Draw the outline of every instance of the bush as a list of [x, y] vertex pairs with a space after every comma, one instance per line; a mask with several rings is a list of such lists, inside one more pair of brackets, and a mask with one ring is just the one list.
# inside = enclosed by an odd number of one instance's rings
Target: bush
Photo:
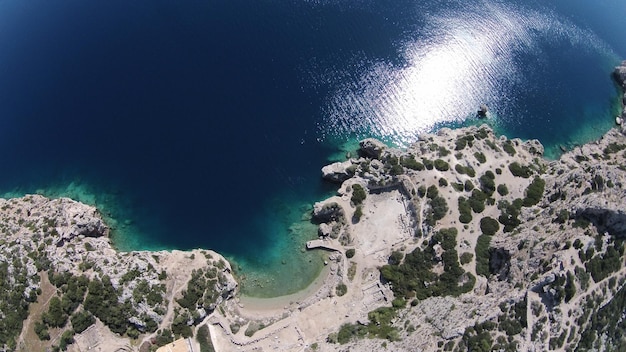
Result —
[[425, 186], [423, 185], [421, 185], [418, 187], [417, 194], [420, 198], [422, 198], [426, 195], [427, 191]]
[[336, 288], [336, 292], [337, 296], [341, 296], [340, 297], [346, 294], [347, 292], [347, 286], [343, 283], [339, 283]]
[[425, 166], [421, 163], [415, 160], [414, 156], [412, 155], [410, 156], [403, 156], [400, 160], [400, 164], [405, 167], [413, 170], [420, 171], [424, 170]]
[[434, 167], [439, 171], [448, 171], [449, 169], [449, 164], [445, 161], [441, 159], [438, 159], [434, 161]]
[[459, 221], [462, 223], [466, 224], [472, 222], [471, 208], [469, 204], [469, 203], [465, 197], [459, 197], [458, 200], [458, 209], [460, 214], [459, 217]]
[[433, 199], [438, 196], [438, 189], [436, 186], [432, 185], [428, 187], [426, 194], [426, 196], [432, 200]]
[[83, 311], [75, 313], [70, 319], [72, 326], [73, 330], [77, 333], [81, 333], [82, 332], [95, 323], [95, 319], [93, 315], [88, 312]]
[[481, 164], [484, 164], [486, 161], [486, 156], [481, 152], [476, 152], [475, 151], [474, 156]]
[[544, 191], [545, 187], [545, 181], [537, 176], [529, 186], [526, 190], [526, 196], [523, 202], [524, 207], [529, 207], [535, 205], [540, 201], [543, 196]]
[[474, 190], [475, 186], [474, 185], [470, 180], [466, 180], [466, 182], [464, 184], [464, 190], [468, 192]]
[[67, 350], [67, 345], [72, 344], [74, 341], [73, 337], [75, 333], [71, 330], [65, 330], [61, 336], [59, 344], [59, 348], [63, 351]]
[[351, 201], [356, 205], [362, 204], [362, 203], [366, 198], [367, 194], [364, 188], [359, 184], [353, 184], [352, 187], [353, 193], [352, 191]]
[[480, 225], [481, 231], [484, 235], [491, 236], [493, 236], [498, 231], [500, 227], [498, 221], [490, 217], [483, 217], [480, 221]]
[[456, 172], [457, 172], [460, 174], [465, 174], [471, 177], [475, 177], [476, 176], [475, 171], [471, 166], [463, 166], [459, 164], [456, 164], [455, 167]]
[[460, 262], [462, 266], [471, 262], [474, 256], [472, 253], [466, 252], [460, 256]]
[[442, 177], [442, 178], [439, 179], [438, 183], [440, 187], [447, 187], [448, 185], [448, 183], [446, 179]]
[[349, 258], [350, 258], [354, 257], [355, 253], [355, 249], [353, 248], [349, 249], [345, 252], [346, 257]]
[[358, 223], [363, 215], [363, 209], [362, 205], [357, 205], [357, 206], [353, 215], [353, 220]]
[[36, 321], [34, 325], [34, 330], [39, 339], [43, 341], [44, 340], [50, 340], [50, 336], [47, 328], [45, 324], [39, 321]]
[[481, 213], [485, 208], [485, 201], [488, 198], [486, 194], [480, 190], [474, 189], [472, 192], [472, 194], [469, 199], [469, 204], [472, 209], [475, 213]]
[[489, 176], [486, 172], [486, 174], [481, 176], [479, 180], [482, 192], [483, 191], [489, 197], [495, 192], [496, 188], [494, 178]]
[[526, 165], [522, 165], [517, 162], [512, 162], [508, 167], [511, 173], [516, 177], [529, 178], [533, 173], [532, 169]]
[[42, 319], [45, 324], [51, 327], [55, 327], [59, 328], [64, 327], [66, 323], [68, 318], [67, 314], [63, 311], [60, 298], [56, 296], [51, 298], [49, 304], [49, 308], [47, 312], [42, 315]]
[[399, 251], [393, 251], [390, 256], [388, 260], [388, 263], [391, 265], [399, 265], [402, 261], [404, 258], [404, 253], [403, 253]]
[[198, 330], [197, 332], [196, 339], [200, 346], [200, 352], [215, 352], [214, 346], [213, 346], [210, 334], [210, 331], [207, 325], [202, 325]]
[[430, 201], [431, 211], [428, 217], [429, 217], [428, 221], [432, 226], [437, 221], [443, 218], [449, 210], [446, 201], [443, 197], [437, 196]]
[[505, 184], [501, 184], [497, 186], [497, 191], [500, 196], [504, 196], [508, 195], [509, 192], [507, 186]]
[[476, 258], [476, 274], [486, 277], [489, 277], [490, 273], [489, 267], [490, 251], [490, 246], [491, 236], [484, 235], [480, 235], [477, 240], [477, 243], [475, 248]]
[[515, 147], [514, 147], [513, 143], [509, 140], [508, 140], [504, 142], [503, 147], [504, 151], [511, 156], [514, 156], [516, 153]]
[[501, 201], [498, 206], [501, 211], [501, 213], [497, 220], [504, 226], [503, 231], [508, 233], [514, 230], [521, 222], [519, 219], [520, 211], [519, 207], [516, 206], [515, 202], [512, 204], [507, 201]]

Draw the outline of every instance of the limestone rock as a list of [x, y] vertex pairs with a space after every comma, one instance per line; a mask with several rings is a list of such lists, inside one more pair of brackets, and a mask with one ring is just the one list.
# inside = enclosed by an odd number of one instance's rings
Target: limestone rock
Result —
[[348, 179], [354, 175], [354, 170], [352, 162], [350, 160], [343, 162], [338, 162], [322, 167], [322, 177], [327, 180], [332, 181], [330, 182], [340, 183]]
[[364, 156], [376, 159], [380, 158], [384, 150], [386, 149], [386, 145], [380, 141], [372, 138], [369, 138], [364, 140], [359, 143], [360, 147], [360, 151]]
[[336, 220], [344, 217], [345, 212], [343, 208], [337, 202], [330, 200], [326, 200], [324, 201], [315, 203], [313, 209], [313, 219], [323, 223]]

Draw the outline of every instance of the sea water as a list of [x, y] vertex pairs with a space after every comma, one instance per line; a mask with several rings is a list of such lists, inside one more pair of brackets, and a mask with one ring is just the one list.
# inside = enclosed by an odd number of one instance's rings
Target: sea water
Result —
[[[542, 140], [550, 157], [557, 157], [559, 151], [595, 139], [611, 127], [619, 108], [618, 90], [609, 74], [626, 54], [623, 23], [626, 6], [616, 0], [589, 3], [581, 0], [522, 2], [488, 0], [472, 3], [457, 1], [296, 0], [114, 1], [103, 2], [70, 0], [60, 2], [4, 0], [0, 5], [0, 191], [9, 197], [36, 192], [53, 196], [68, 196], [98, 206], [113, 228], [114, 245], [122, 250], [211, 248], [232, 259], [244, 293], [254, 296], [274, 296], [295, 292], [307, 286], [321, 270], [325, 252], [303, 250], [305, 241], [317, 237], [316, 226], [310, 222], [311, 204], [332, 194], [336, 188], [320, 180], [321, 166], [344, 157], [361, 137], [376, 137], [401, 147], [413, 142], [418, 134], [444, 126], [459, 126], [486, 122], [507, 136]], [[488, 120], [476, 120], [476, 110], [484, 103], [490, 108]]]

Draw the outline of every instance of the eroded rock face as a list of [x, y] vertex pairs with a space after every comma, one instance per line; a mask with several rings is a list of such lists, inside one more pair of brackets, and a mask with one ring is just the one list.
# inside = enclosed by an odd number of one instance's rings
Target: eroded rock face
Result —
[[325, 223], [332, 221], [337, 221], [345, 216], [345, 211], [338, 203], [331, 200], [325, 200], [327, 201], [318, 202], [314, 204], [313, 213], [313, 219], [318, 222]]
[[375, 139], [369, 138], [364, 140], [359, 143], [360, 147], [360, 152], [363, 156], [378, 159], [386, 148], [385, 144]]
[[338, 162], [322, 167], [322, 177], [327, 180], [336, 183], [341, 183], [354, 175], [353, 163], [349, 160], [344, 162]]
[[500, 248], [495, 248], [490, 251], [489, 265], [491, 273], [497, 276], [499, 280], [506, 280], [509, 274], [511, 263], [511, 255], [506, 249]]

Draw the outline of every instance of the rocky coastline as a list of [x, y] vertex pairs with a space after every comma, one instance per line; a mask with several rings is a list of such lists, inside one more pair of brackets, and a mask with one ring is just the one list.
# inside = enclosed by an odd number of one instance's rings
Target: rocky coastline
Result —
[[[323, 178], [338, 185], [337, 195], [313, 205], [313, 221], [319, 225], [319, 239], [309, 245], [328, 251], [324, 281], [305, 297], [289, 298], [270, 308], [246, 306], [237, 296], [237, 283], [227, 260], [210, 250], [143, 252], [118, 252], [112, 247], [107, 226], [96, 208], [64, 198], [50, 199], [36, 195], [0, 200], [0, 281], [4, 295], [0, 299], [0, 350], [43, 350], [162, 351], [178, 338], [183, 337], [196, 351], [338, 351], [355, 350], [432, 351], [501, 350], [505, 351], [584, 350], [617, 350], [626, 347], [620, 338], [622, 303], [626, 298], [625, 240], [626, 236], [626, 139], [624, 126], [609, 131], [599, 140], [573, 149], [554, 161], [545, 160], [541, 143], [497, 136], [485, 125], [422, 135], [413, 145], [400, 151], [371, 138], [361, 142], [358, 156], [321, 168]], [[626, 92], [626, 60], [613, 72], [616, 80]]]

